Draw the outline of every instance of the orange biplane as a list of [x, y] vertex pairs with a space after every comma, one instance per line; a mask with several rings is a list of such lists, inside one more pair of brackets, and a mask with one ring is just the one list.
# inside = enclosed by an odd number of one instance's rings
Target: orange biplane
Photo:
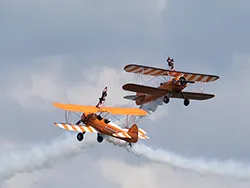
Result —
[[[130, 128], [123, 128], [117, 125], [109, 120], [102, 117], [101, 116], [102, 113], [108, 113], [122, 115], [128, 115], [143, 116], [147, 115], [147, 112], [141, 109], [137, 108], [130, 108], [108, 107], [102, 107], [104, 101], [107, 94], [107, 86], [103, 92], [101, 98], [99, 98], [99, 103], [95, 106], [86, 106], [70, 104], [52, 103], [56, 107], [62, 109], [66, 111], [79, 112], [83, 113], [80, 119], [77, 123], [73, 124], [67, 123], [53, 123], [57, 126], [63, 129], [79, 132], [77, 136], [78, 141], [82, 141], [86, 132], [90, 132], [97, 133], [97, 140], [100, 144], [102, 142], [105, 136], [111, 136], [128, 142], [131, 147], [131, 143], [136, 143], [138, 140], [138, 138], [143, 139], [150, 139], [146, 135], [146, 131], [140, 128], [134, 123]], [[85, 125], [80, 125], [82, 123]]]
[[122, 89], [129, 91], [136, 92], [136, 95], [131, 95], [123, 97], [126, 99], [134, 100], [137, 105], [141, 105], [158, 99], [159, 98], [163, 97], [163, 102], [167, 104], [170, 100], [170, 98], [175, 98], [184, 99], [184, 106], [188, 106], [191, 100], [205, 100], [213, 98], [216, 95], [212, 94], [209, 94], [193, 92], [188, 92], [182, 91], [187, 87], [189, 83], [202, 82], [211, 82], [219, 79], [219, 76], [213, 75], [194, 73], [184, 72], [178, 71], [174, 71], [158, 68], [140, 65], [130, 64], [124, 67], [124, 70], [127, 72], [152, 76], [169, 76], [170, 80], [159, 84], [161, 85], [157, 87], [153, 87], [136, 84], [130, 83], [123, 85]]

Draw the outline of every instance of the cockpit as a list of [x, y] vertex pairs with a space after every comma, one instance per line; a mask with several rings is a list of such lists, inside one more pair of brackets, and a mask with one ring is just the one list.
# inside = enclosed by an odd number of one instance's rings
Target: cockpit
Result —
[[[108, 119], [104, 119], [104, 124], [105, 123], [107, 124], [112, 121]], [[102, 119], [103, 121], [103, 118], [99, 115], [98, 114], [97, 119], [101, 121]]]

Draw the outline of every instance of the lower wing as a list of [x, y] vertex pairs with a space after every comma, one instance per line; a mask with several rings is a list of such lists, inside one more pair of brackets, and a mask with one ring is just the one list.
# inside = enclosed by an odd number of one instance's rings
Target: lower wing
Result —
[[81, 132], [89, 132], [98, 133], [98, 131], [91, 126], [83, 126], [71, 124], [65, 123], [53, 123], [57, 126], [63, 129], [72, 131]]
[[[164, 95], [168, 93], [169, 93], [169, 91], [164, 89], [151, 87], [150, 86], [146, 86], [135, 84], [125, 84], [123, 87], [124, 90], [131, 91], [135, 92], [148, 94], [151, 95]], [[206, 100], [215, 97], [215, 95], [213, 94], [202, 93], [190, 92], [182, 92], [185, 97], [191, 100]], [[171, 92], [171, 98], [179, 98], [183, 99], [183, 97], [181, 93]], [[125, 96], [124, 98], [130, 99], [133, 98], [132, 96]], [[135, 97], [137, 96], [133, 96]]]
[[[185, 98], [192, 100], [205, 100], [210, 99], [216, 96], [213, 94], [202, 93], [188, 92], [182, 92]], [[183, 97], [181, 93], [172, 93], [171, 98], [178, 98], [183, 99]]]
[[121, 87], [125, 90], [139, 93], [143, 93], [151, 95], [164, 95], [168, 93], [169, 91], [164, 89], [158, 88], [147, 86], [135, 84], [129, 83], [130, 84], [126, 84]]

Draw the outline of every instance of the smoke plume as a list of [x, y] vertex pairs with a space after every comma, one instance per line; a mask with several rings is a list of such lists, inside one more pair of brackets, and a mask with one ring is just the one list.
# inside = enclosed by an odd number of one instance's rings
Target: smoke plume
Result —
[[4, 180], [12, 177], [19, 173], [31, 173], [35, 171], [44, 169], [51, 168], [55, 165], [56, 162], [64, 160], [68, 160], [72, 158], [77, 155], [81, 154], [84, 150], [90, 147], [94, 147], [96, 143], [96, 137], [86, 137], [83, 142], [78, 142], [76, 138], [75, 134], [71, 134], [67, 132], [65, 136], [64, 134], [61, 138], [54, 141], [50, 144], [42, 146], [36, 146], [30, 150], [25, 152], [16, 152], [9, 154], [0, 155], [0, 183]]
[[250, 164], [244, 164], [240, 162], [232, 160], [221, 161], [217, 160], [212, 160], [210, 161], [199, 158], [187, 158], [167, 150], [150, 148], [150, 147], [143, 144], [134, 143], [132, 147], [128, 147], [128, 143], [124, 142], [112, 137], [108, 137], [106, 140], [111, 143], [117, 146], [125, 148], [128, 151], [140, 157], [144, 157], [154, 162], [168, 165], [177, 169], [182, 170], [187, 170], [194, 171], [202, 175], [215, 175], [231, 177], [231, 178], [250, 179]]

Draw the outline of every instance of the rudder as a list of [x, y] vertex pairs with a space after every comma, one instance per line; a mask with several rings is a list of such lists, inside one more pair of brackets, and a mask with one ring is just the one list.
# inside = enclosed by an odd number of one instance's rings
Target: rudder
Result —
[[135, 124], [134, 124], [129, 128], [128, 133], [132, 138], [131, 137], [132, 141], [132, 142], [136, 143], [138, 140], [138, 126]]

